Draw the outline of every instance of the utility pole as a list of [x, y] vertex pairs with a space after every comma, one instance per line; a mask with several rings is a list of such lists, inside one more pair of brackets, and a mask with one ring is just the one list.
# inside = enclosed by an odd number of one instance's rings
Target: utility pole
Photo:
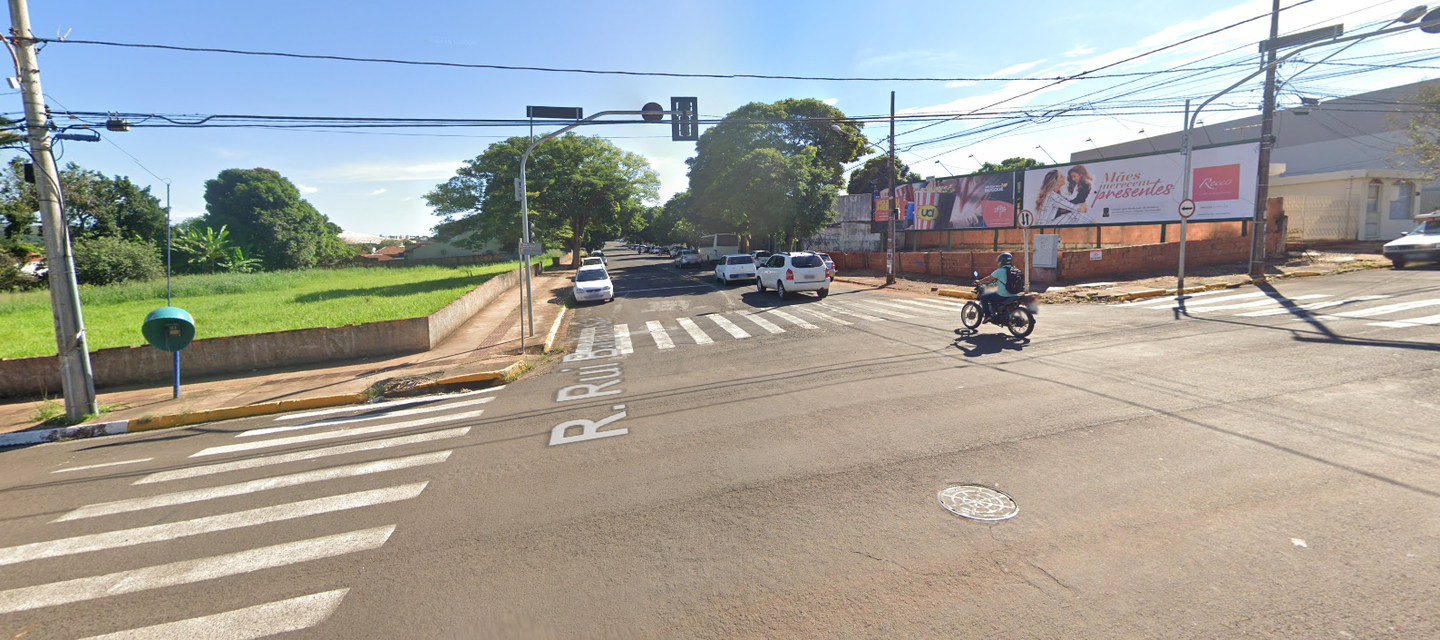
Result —
[[895, 164], [895, 92], [892, 90], [890, 100], [890, 125], [888, 171], [890, 197], [889, 200], [887, 246], [886, 253], [887, 257], [886, 278], [887, 285], [895, 283], [895, 256], [897, 217], [897, 198], [895, 180], [896, 171]]
[[86, 414], [99, 415], [69, 236], [60, 201], [59, 175], [52, 154], [46, 114], [26, 0], [9, 0], [13, 39], [26, 118], [27, 135], [35, 170], [35, 185], [42, 220], [50, 294], [63, 393], [67, 418], [72, 424], [81, 421]]
[[[1271, 153], [1274, 137], [1272, 133], [1276, 96], [1276, 47], [1270, 46], [1262, 58], [1265, 69], [1262, 121], [1261, 125], [1255, 209], [1252, 225], [1251, 259], [1249, 273], [1253, 277], [1263, 277], [1266, 259], [1266, 236], [1268, 201], [1268, 182]], [[1274, 43], [1278, 37], [1280, 0], [1273, 0], [1269, 42]]]

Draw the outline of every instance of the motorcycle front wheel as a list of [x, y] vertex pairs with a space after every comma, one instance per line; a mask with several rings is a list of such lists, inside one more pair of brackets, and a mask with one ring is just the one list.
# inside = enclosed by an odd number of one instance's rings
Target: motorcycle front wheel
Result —
[[979, 304], [973, 300], [966, 303], [963, 307], [961, 313], [961, 320], [964, 327], [968, 329], [975, 329], [981, 324], [982, 314]]
[[1005, 319], [1007, 328], [1014, 337], [1019, 338], [1025, 338], [1033, 331], [1035, 324], [1034, 317], [1029, 310], [1022, 306], [1016, 306], [1008, 311]]

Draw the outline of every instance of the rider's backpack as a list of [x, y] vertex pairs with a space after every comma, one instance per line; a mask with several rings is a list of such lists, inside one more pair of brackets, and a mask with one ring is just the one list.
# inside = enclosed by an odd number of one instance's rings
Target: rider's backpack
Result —
[[1018, 294], [1024, 290], [1024, 277], [1022, 271], [1012, 265], [1006, 267], [1005, 289], [1012, 294]]

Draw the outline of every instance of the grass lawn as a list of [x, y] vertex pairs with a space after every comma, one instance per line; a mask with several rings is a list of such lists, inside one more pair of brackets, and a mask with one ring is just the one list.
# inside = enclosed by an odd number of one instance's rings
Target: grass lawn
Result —
[[[351, 324], [416, 317], [432, 313], [493, 276], [519, 267], [515, 262], [481, 265], [393, 268], [363, 267], [263, 273], [177, 276], [173, 280], [173, 304], [190, 312], [197, 325], [196, 339], [294, 329]], [[150, 282], [100, 287], [81, 287], [82, 305], [90, 350], [145, 344], [139, 328], [147, 313], [165, 305], [165, 283], [163, 279]], [[0, 294], [0, 359], [56, 354], [56, 346], [48, 290]]]

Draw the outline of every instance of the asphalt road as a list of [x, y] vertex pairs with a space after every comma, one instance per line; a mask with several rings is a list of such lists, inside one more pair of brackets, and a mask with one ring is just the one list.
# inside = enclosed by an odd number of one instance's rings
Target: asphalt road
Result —
[[[73, 638], [138, 629], [136, 637], [250, 637], [293, 630], [296, 637], [1330, 637], [1440, 638], [1440, 401], [1440, 270], [1374, 271], [1211, 293], [1185, 302], [1044, 307], [1030, 341], [1014, 341], [992, 326], [961, 336], [953, 303], [834, 284], [824, 301], [805, 293], [783, 302], [752, 287], [716, 287], [705, 272], [678, 272], [669, 260], [613, 251], [617, 300], [576, 308], [569, 330], [571, 361], [553, 361], [508, 387], [467, 395], [309, 416], [269, 417], [0, 452], [0, 637]], [[989, 486], [1013, 497], [1019, 515], [996, 524], [962, 519], [941, 508], [936, 493], [959, 483]]]

